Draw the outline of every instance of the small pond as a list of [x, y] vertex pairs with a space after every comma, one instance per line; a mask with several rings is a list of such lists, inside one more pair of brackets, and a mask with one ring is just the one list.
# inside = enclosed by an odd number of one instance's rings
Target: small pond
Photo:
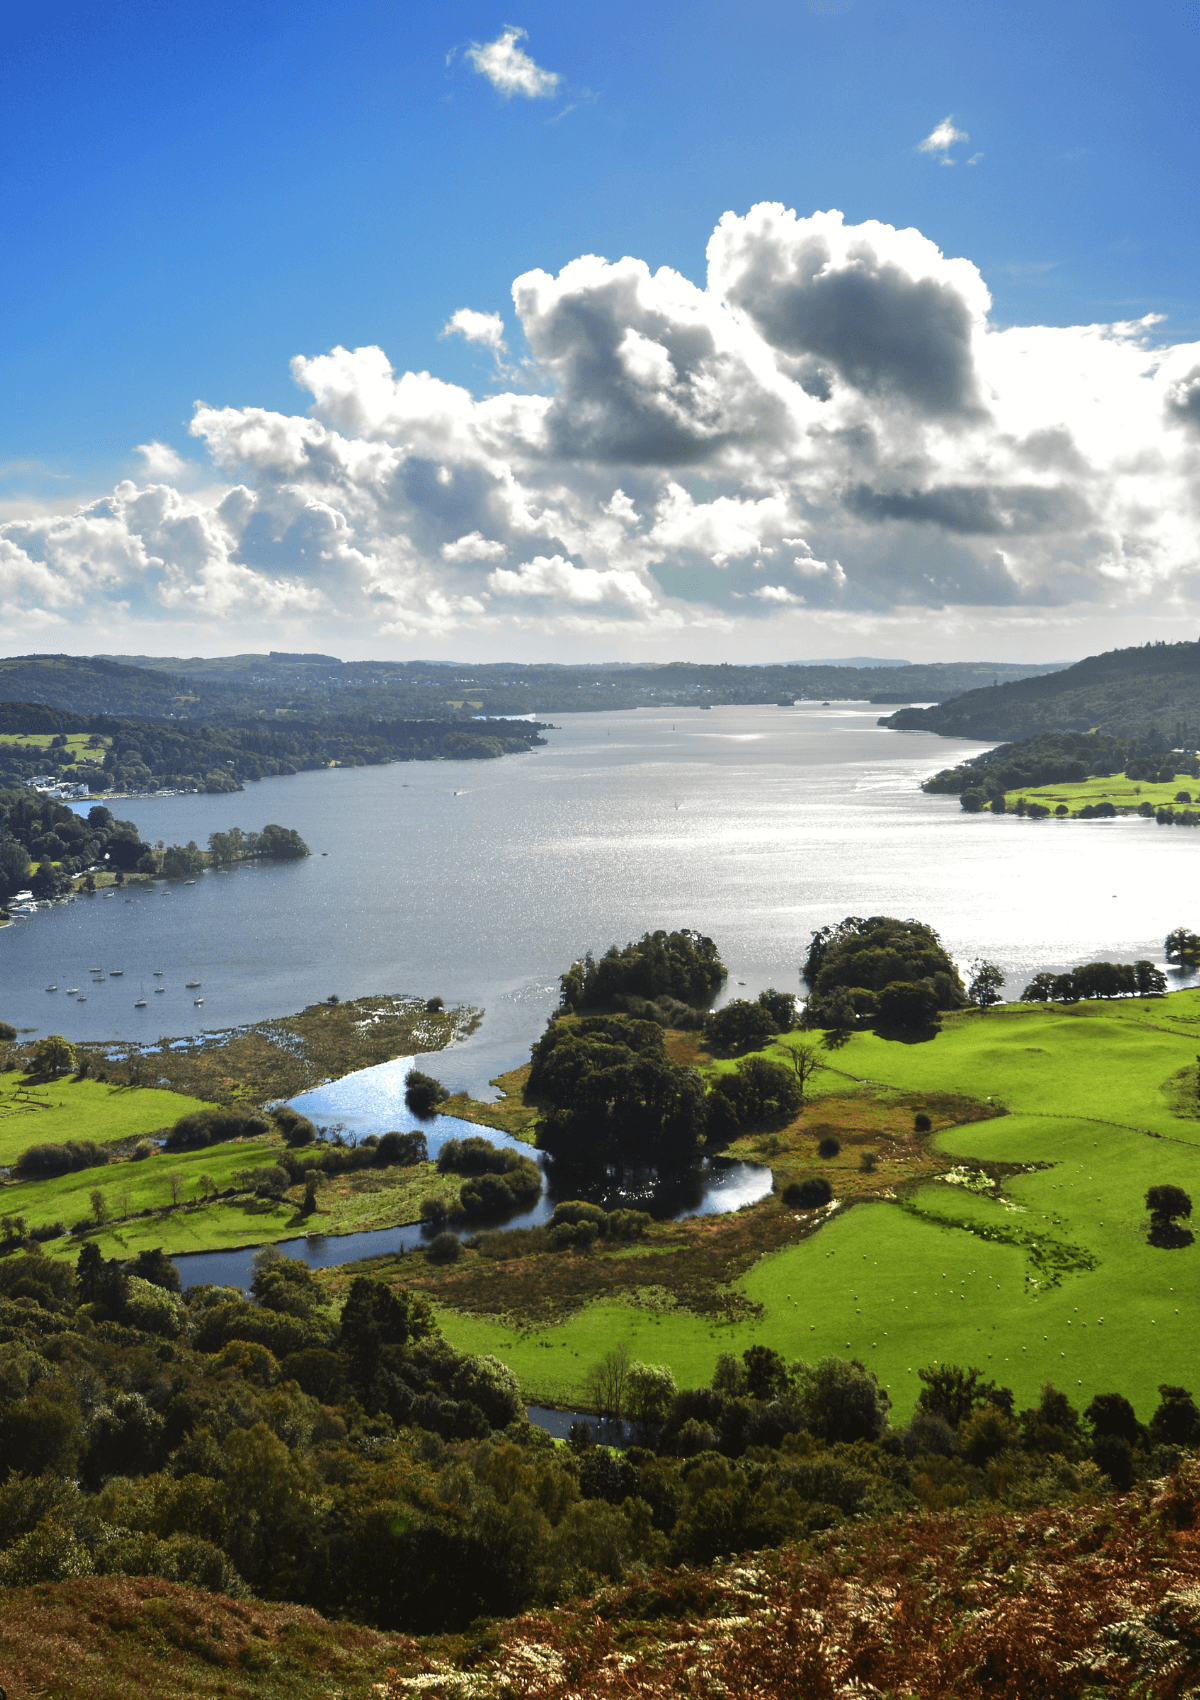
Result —
[[[526, 1228], [549, 1221], [554, 1209], [553, 1178], [542, 1155], [503, 1132], [446, 1115], [422, 1122], [404, 1104], [404, 1077], [417, 1059], [408, 1056], [359, 1071], [294, 1098], [290, 1104], [321, 1127], [338, 1129], [350, 1142], [392, 1130], [420, 1129], [426, 1136], [431, 1158], [435, 1158], [448, 1139], [482, 1135], [494, 1143], [536, 1157], [547, 1176], [547, 1186], [536, 1206], [504, 1221], [505, 1228]], [[694, 1215], [729, 1213], [770, 1193], [772, 1172], [762, 1165], [708, 1159], [668, 1189], [655, 1186], [648, 1173], [631, 1179], [620, 1193], [607, 1196], [604, 1201], [652, 1209], [655, 1216], [675, 1220]], [[393, 1253], [418, 1253], [428, 1243], [429, 1232], [416, 1223], [339, 1235], [307, 1234], [277, 1243], [281, 1251], [318, 1269]], [[181, 1254], [172, 1259], [186, 1287], [209, 1282], [248, 1289], [257, 1245], [224, 1250]], [[469, 1237], [477, 1228], [462, 1228], [461, 1237]], [[580, 1196], [574, 1188], [565, 1196]]]

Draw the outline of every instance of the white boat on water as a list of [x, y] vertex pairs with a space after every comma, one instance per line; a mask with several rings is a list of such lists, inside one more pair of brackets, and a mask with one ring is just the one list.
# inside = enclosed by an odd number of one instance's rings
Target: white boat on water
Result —
[[187, 989], [194, 989], [199, 988], [202, 983], [199, 980], [186, 982]]
[[67, 996], [77, 996], [78, 994], [79, 988], [67, 988]]
[[165, 994], [166, 990], [165, 986], [159, 986], [154, 989], [156, 994]]
[[49, 992], [56, 992], [58, 988], [56, 985], [50, 985], [45, 989]]
[[124, 970], [109, 970], [110, 977], [122, 977]]
[[143, 997], [142, 997], [135, 1001], [134, 1008], [143, 1008], [147, 1007], [147, 1000]]
[[198, 1007], [202, 1006], [204, 1002], [204, 997], [194, 999], [194, 1005]]

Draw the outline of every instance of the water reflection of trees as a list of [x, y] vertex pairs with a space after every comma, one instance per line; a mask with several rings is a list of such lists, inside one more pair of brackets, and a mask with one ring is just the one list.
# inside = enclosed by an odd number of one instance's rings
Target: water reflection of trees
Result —
[[550, 1200], [581, 1199], [609, 1210], [622, 1207], [645, 1210], [660, 1218], [699, 1212], [718, 1172], [710, 1159], [702, 1158], [686, 1168], [665, 1172], [652, 1165], [627, 1163], [586, 1161], [561, 1155], [544, 1159]]

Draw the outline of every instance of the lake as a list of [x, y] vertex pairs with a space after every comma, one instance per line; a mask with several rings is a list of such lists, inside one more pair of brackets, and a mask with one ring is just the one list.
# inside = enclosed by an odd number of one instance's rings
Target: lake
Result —
[[[878, 706], [813, 704], [563, 716], [536, 753], [487, 762], [414, 764], [329, 771], [261, 782], [236, 795], [133, 799], [115, 806], [149, 840], [205, 842], [210, 831], [276, 822], [298, 829], [315, 853], [303, 863], [244, 867], [125, 899], [84, 898], [0, 930], [0, 1015], [18, 1025], [79, 1038], [177, 1036], [296, 1011], [319, 998], [395, 991], [441, 996], [487, 1009], [481, 1030], [438, 1060], [435, 1071], [451, 1087], [490, 1097], [489, 1078], [523, 1059], [557, 998], [557, 976], [575, 957], [660, 927], [694, 926], [716, 938], [731, 974], [727, 995], [752, 995], [769, 984], [794, 991], [811, 929], [851, 913], [914, 916], [933, 924], [960, 963], [985, 954], [1005, 967], [1012, 996], [1032, 973], [1097, 957], [1159, 960], [1170, 928], [1196, 924], [1195, 874], [1200, 835], [1136, 819], [1072, 824], [963, 814], [956, 799], [921, 794], [919, 779], [986, 746], [877, 727]], [[160, 967], [168, 990], [141, 1011], [132, 1006]], [[124, 978], [90, 986], [87, 969], [120, 967]], [[186, 980], [202, 980], [205, 1004], [197, 1010]], [[86, 1004], [44, 988], [81, 986]]]

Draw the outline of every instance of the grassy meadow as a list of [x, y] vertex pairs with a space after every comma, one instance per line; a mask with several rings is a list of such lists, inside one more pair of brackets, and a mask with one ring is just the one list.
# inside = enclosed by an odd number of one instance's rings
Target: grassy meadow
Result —
[[[64, 734], [66, 745], [76, 760], [89, 754], [100, 763], [112, 740], [110, 736], [83, 732]], [[6, 733], [0, 736], [0, 752], [4, 749], [20, 750], [23, 754], [35, 750], [48, 750], [57, 734], [48, 731], [39, 733]], [[94, 738], [100, 739], [98, 744], [94, 742]]]
[[[1200, 993], [1182, 992], [1160, 999], [949, 1015], [935, 1040], [904, 1044], [863, 1032], [831, 1056], [801, 1117], [757, 1152], [783, 1179], [799, 1172], [826, 1172], [842, 1205], [811, 1231], [812, 1219], [797, 1219], [796, 1239], [748, 1262], [731, 1280], [727, 1314], [684, 1304], [658, 1266], [682, 1267], [691, 1255], [627, 1259], [628, 1285], [550, 1321], [524, 1316], [519, 1280], [508, 1311], [454, 1304], [458, 1271], [437, 1289], [444, 1332], [460, 1349], [495, 1352], [513, 1367], [530, 1393], [569, 1404], [592, 1361], [623, 1338], [637, 1357], [671, 1364], [680, 1385], [708, 1380], [718, 1354], [762, 1342], [790, 1356], [852, 1355], [874, 1369], [903, 1417], [919, 1392], [915, 1370], [936, 1360], [976, 1364], [1030, 1403], [1051, 1379], [1080, 1404], [1102, 1391], [1122, 1391], [1147, 1419], [1162, 1381], [1200, 1387], [1195, 1341], [1200, 1249], [1157, 1250], [1146, 1242], [1145, 1190], [1162, 1181], [1180, 1185], [1200, 1202], [1200, 1118], [1194, 1112]], [[920, 1143], [904, 1132], [922, 1101], [941, 1111], [965, 1094], [994, 1114], [951, 1124], [934, 1112], [934, 1134]], [[827, 1166], [814, 1154], [818, 1128], [840, 1129], [843, 1151]], [[723, 1218], [710, 1218], [688, 1231], [697, 1237], [729, 1233]], [[873, 1176], [857, 1167], [861, 1144], [881, 1157]], [[786, 1214], [777, 1197], [741, 1215]]]
[[[62, 1222], [68, 1227], [94, 1215], [92, 1192], [100, 1192], [108, 1222], [92, 1236], [106, 1257], [131, 1257], [147, 1247], [161, 1247], [170, 1254], [251, 1245], [293, 1236], [308, 1229], [337, 1234], [416, 1221], [421, 1200], [440, 1182], [433, 1163], [354, 1172], [325, 1178], [319, 1190], [317, 1214], [305, 1219], [298, 1212], [305, 1188], [293, 1187], [277, 1202], [246, 1195], [202, 1202], [206, 1193], [237, 1187], [237, 1171], [271, 1167], [283, 1143], [278, 1135], [233, 1141], [192, 1152], [162, 1152], [135, 1161], [129, 1156], [136, 1139], [162, 1133], [184, 1115], [211, 1107], [206, 1101], [174, 1092], [65, 1076], [56, 1081], [32, 1085], [22, 1073], [0, 1073], [0, 1166], [12, 1165], [27, 1147], [75, 1139], [113, 1147], [107, 1164], [48, 1179], [0, 1183], [0, 1215], [24, 1218], [29, 1230]], [[44, 1241], [45, 1256], [73, 1261], [79, 1254], [78, 1238]]]
[[1062, 802], [1073, 814], [1083, 805], [1110, 801], [1120, 813], [1136, 813], [1141, 804], [1148, 802], [1156, 808], [1173, 804], [1178, 791], [1187, 791], [1194, 800], [1200, 797], [1200, 782], [1187, 774], [1180, 774], [1167, 783], [1130, 780], [1121, 774], [1108, 777], [1094, 776], [1079, 782], [1065, 782], [1032, 788], [1011, 790], [1005, 794], [1006, 807], [1011, 811], [1020, 799], [1047, 804], [1052, 810]]
[[184, 1115], [206, 1107], [199, 1099], [156, 1088], [132, 1088], [126, 1085], [65, 1076], [53, 1082], [31, 1083], [21, 1070], [0, 1071], [0, 1166], [10, 1165], [30, 1145], [77, 1139], [106, 1144], [135, 1139], [164, 1130]]

